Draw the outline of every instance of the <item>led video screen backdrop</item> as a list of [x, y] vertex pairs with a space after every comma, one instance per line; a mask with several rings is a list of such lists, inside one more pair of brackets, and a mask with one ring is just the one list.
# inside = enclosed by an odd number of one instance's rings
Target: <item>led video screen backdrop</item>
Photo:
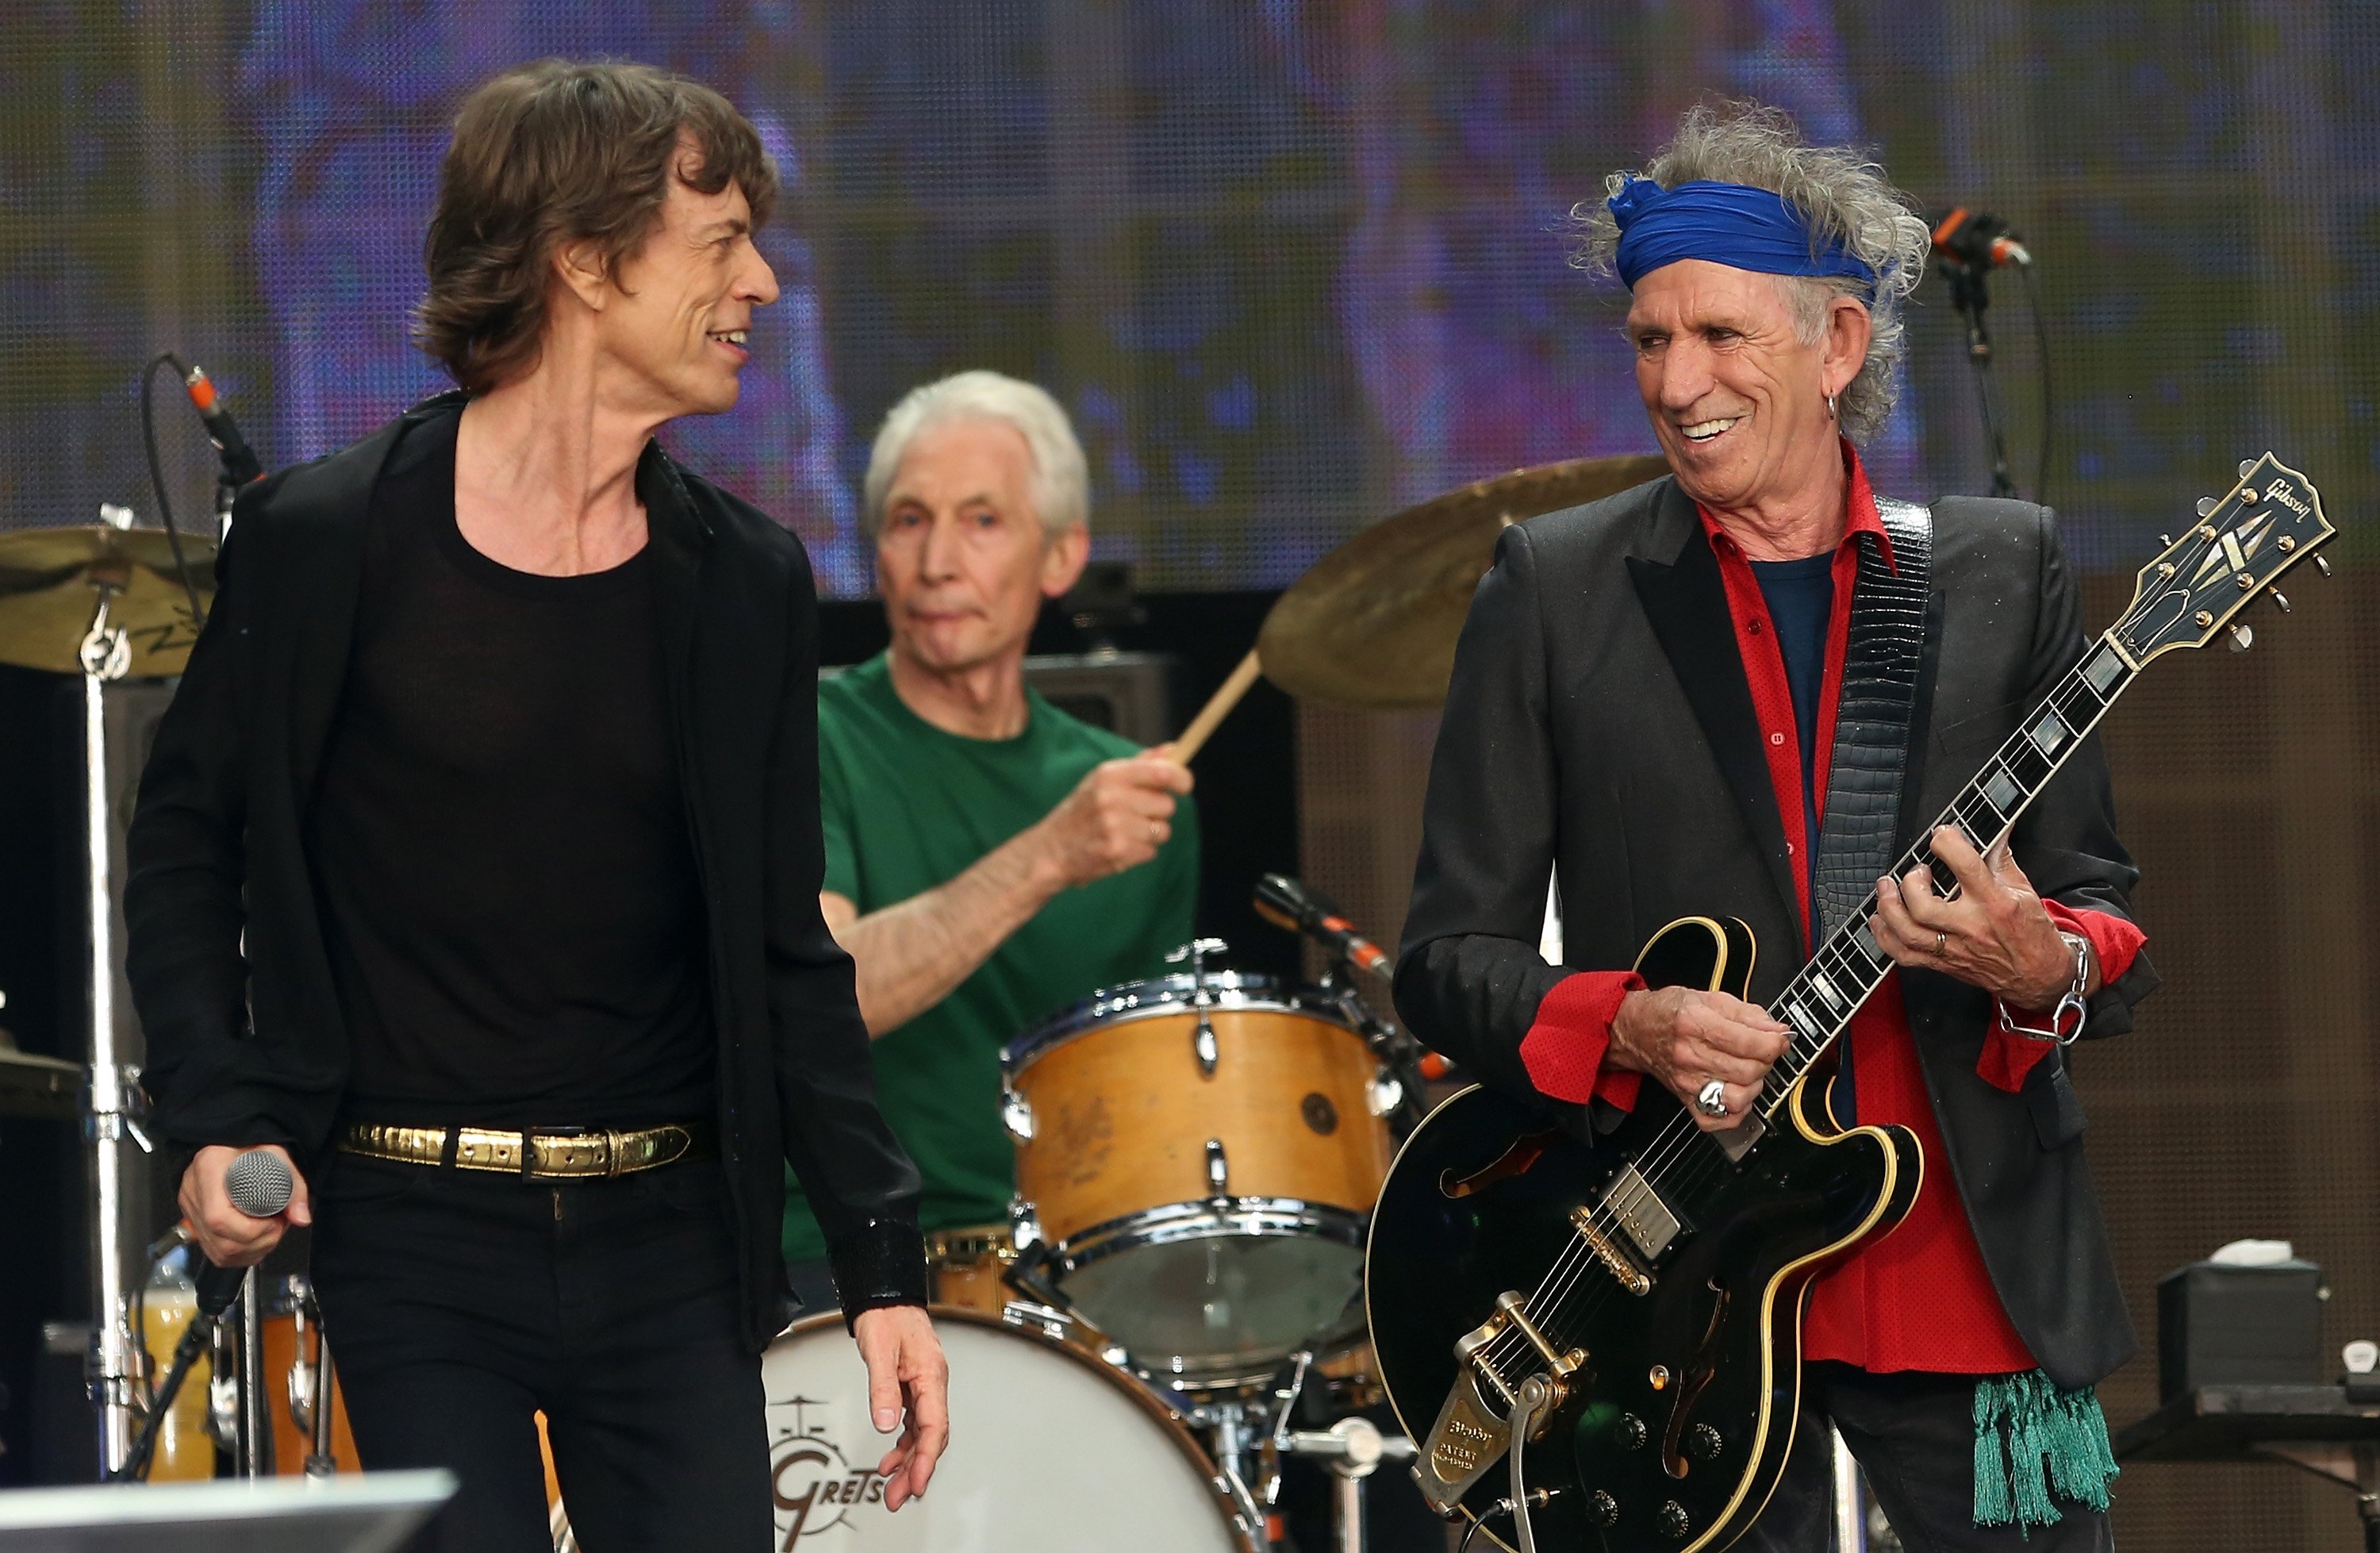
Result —
[[[1689, 2], [1610, 5], [1057, 0], [600, 2], [16, 0], [0, 50], [0, 525], [85, 520], [102, 499], [155, 514], [139, 457], [132, 383], [148, 352], [171, 345], [216, 372], [269, 463], [320, 455], [442, 384], [405, 338], [437, 160], [459, 93], [495, 69], [542, 54], [606, 55], [667, 64], [718, 84], [759, 123], [790, 192], [766, 240], [784, 297], [762, 315], [740, 409], [670, 434], [690, 461], [759, 501], [808, 541], [831, 591], [865, 591], [853, 495], [875, 421], [906, 386], [959, 366], [991, 365], [1049, 383], [1074, 412], [1092, 455], [1099, 546], [1158, 589], [1281, 584], [1344, 534], [1407, 502], [1516, 465], [1651, 446], [1616, 334], [1614, 292], [1564, 268], [1563, 213], [1649, 150], [1698, 92], [1752, 93], [1791, 107], [1816, 135], [1873, 145], [1922, 202], [1982, 203], [2018, 223], [2037, 256], [2057, 385], [2049, 487], [2087, 561], [2113, 565], [2250, 449], [2282, 446], [2346, 495], [2369, 493], [2380, 440], [2373, 272], [2350, 257], [2374, 228], [2374, 7]], [[1986, 471], [1958, 322], [1932, 280], [1913, 323], [1912, 392], [1873, 459], [1890, 490], [1982, 490]], [[2001, 275], [1994, 307], [2020, 483], [2034, 487], [2040, 382], [2024, 289]], [[167, 452], [185, 507], [204, 504], [205, 454], [176, 407]]]

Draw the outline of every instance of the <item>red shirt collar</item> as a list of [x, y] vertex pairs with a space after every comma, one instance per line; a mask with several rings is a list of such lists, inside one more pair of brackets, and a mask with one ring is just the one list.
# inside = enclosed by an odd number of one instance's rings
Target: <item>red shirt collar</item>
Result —
[[[1839, 438], [1848, 477], [1846, 502], [1847, 520], [1842, 544], [1851, 544], [1856, 535], [1864, 532], [1875, 534], [1888, 569], [1897, 572], [1889, 534], [1882, 523], [1872, 487], [1857, 451], [1847, 439]], [[1723, 540], [1731, 545], [1735, 543], [1717, 519], [1698, 502], [1695, 507], [1707, 538], [1715, 544]]]

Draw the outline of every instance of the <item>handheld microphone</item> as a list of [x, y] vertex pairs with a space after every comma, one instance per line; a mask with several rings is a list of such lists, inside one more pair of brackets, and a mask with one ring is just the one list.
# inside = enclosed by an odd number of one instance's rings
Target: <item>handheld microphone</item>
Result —
[[1355, 930], [1327, 899], [1310, 891], [1298, 881], [1283, 875], [1269, 874], [1262, 876], [1256, 888], [1254, 906], [1258, 914], [1279, 926], [1313, 938], [1326, 949], [1366, 972], [1387, 974], [1390, 957]]
[[1930, 223], [1933, 250], [1947, 262], [1979, 270], [2014, 264], [2029, 268], [2033, 258], [2006, 221], [1995, 215], [1959, 205], [1944, 212], [1932, 213]]
[[[266, 1149], [255, 1148], [238, 1154], [225, 1171], [225, 1185], [234, 1205], [247, 1217], [269, 1219], [284, 1211], [295, 1193], [295, 1177], [281, 1156]], [[200, 1254], [194, 1275], [199, 1308], [208, 1317], [219, 1316], [237, 1295], [248, 1269], [244, 1267], [222, 1267]]]
[[263, 466], [245, 440], [228, 410], [223, 405], [209, 376], [199, 366], [189, 366], [184, 381], [188, 396], [203, 421], [211, 441], [220, 454], [225, 480], [233, 485], [244, 485], [264, 477]]

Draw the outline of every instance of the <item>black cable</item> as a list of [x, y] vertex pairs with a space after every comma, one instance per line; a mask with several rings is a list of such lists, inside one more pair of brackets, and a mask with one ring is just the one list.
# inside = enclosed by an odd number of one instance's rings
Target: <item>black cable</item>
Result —
[[2024, 279], [2036, 337], [2036, 347], [2041, 398], [2039, 446], [2034, 501], [2041, 506], [2048, 506], [2046, 478], [2051, 460], [2051, 449], [2054, 429], [2053, 406], [2053, 385], [2046, 329], [2039, 292], [2037, 276], [2032, 264], [2019, 266]]
[[178, 373], [187, 376], [188, 369], [173, 351], [164, 351], [151, 361], [143, 372], [140, 389], [141, 424], [147, 460], [164, 530], [176, 569], [189, 604], [194, 630], [204, 627], [205, 614], [173, 518], [154, 432], [152, 400], [153, 375], [159, 367], [170, 364]]

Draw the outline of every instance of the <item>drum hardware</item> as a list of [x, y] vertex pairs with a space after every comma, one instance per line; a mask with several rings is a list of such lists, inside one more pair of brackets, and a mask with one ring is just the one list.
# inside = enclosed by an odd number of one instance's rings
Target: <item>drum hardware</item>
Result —
[[[1228, 953], [1228, 944], [1218, 938], [1194, 938], [1190, 943], [1164, 956], [1168, 964], [1182, 964], [1186, 960], [1194, 986], [1192, 1002], [1197, 1016], [1194, 1030], [1193, 1047], [1202, 1076], [1211, 1078], [1219, 1060], [1219, 1050], [1209, 1013], [1214, 1001], [1206, 981], [1206, 957]], [[1210, 1141], [1210, 1148], [1220, 1147]]]
[[[298, 1430], [309, 1437], [310, 1448], [303, 1461], [304, 1474], [310, 1477], [332, 1476], [338, 1469], [334, 1454], [333, 1365], [327, 1334], [308, 1280], [295, 1276], [288, 1280], [295, 1351], [286, 1375], [289, 1415]], [[310, 1356], [306, 1352], [310, 1313], [312, 1341]]]

